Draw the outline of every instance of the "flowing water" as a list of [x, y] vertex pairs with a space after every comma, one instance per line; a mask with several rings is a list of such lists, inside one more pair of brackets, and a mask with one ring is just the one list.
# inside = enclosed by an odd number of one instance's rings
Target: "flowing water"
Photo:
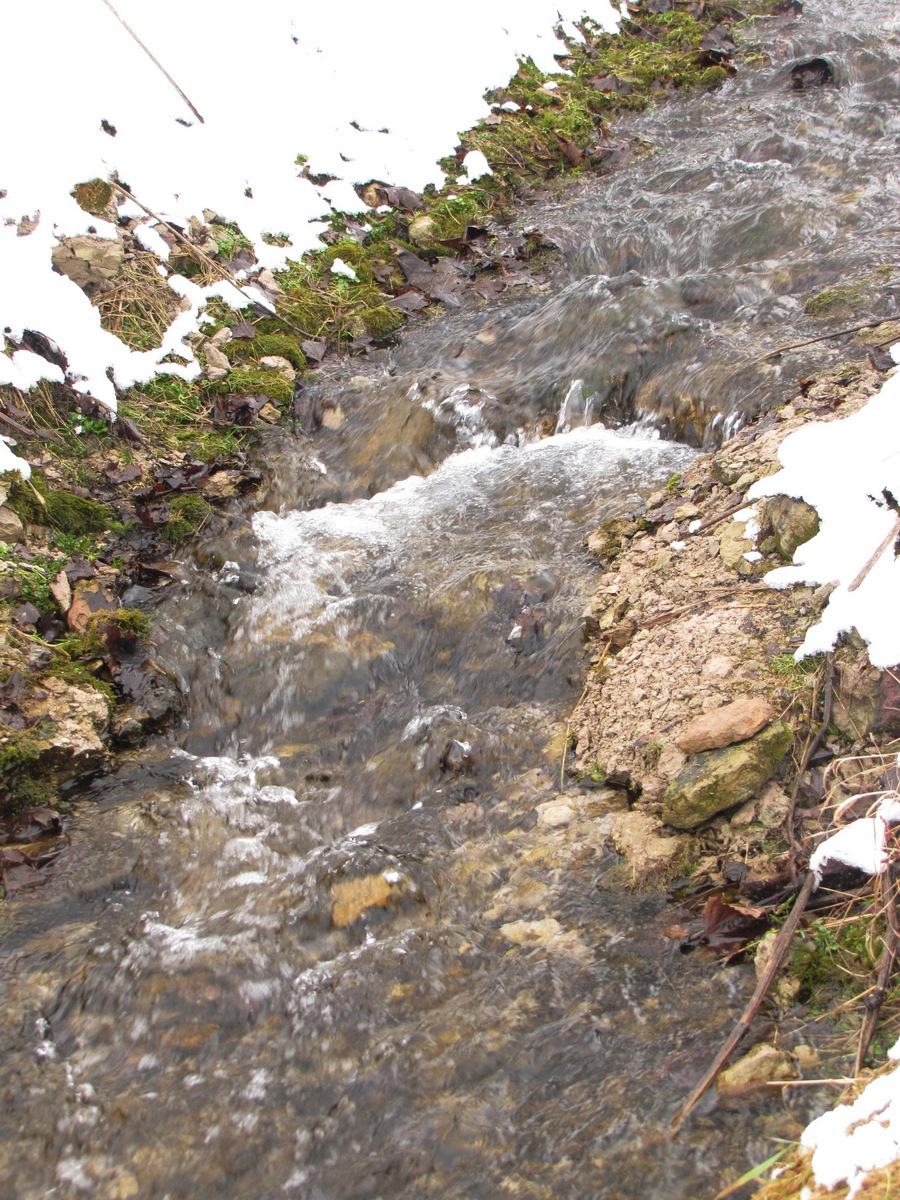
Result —
[[[264, 508], [201, 544], [161, 611], [160, 657], [181, 675], [189, 702], [184, 729], [81, 790], [61, 863], [42, 889], [4, 909], [0, 1086], [4, 1196], [65, 1198], [502, 1197], [695, 1200], [773, 1152], [770, 1137], [792, 1135], [817, 1099], [706, 1103], [677, 1141], [665, 1127], [752, 987], [752, 971], [679, 955], [668, 929], [680, 915], [659, 897], [627, 891], [604, 834], [621, 797], [559, 773], [567, 720], [584, 680], [579, 617], [597, 573], [580, 547], [585, 533], [654, 488], [754, 413], [790, 396], [797, 379], [846, 354], [846, 340], [759, 360], [773, 349], [823, 331], [801, 308], [810, 290], [864, 278], [853, 316], [895, 312], [897, 246], [900, 27], [892, 5], [859, 0], [760, 27], [772, 60], [708, 96], [688, 98], [632, 122], [655, 153], [542, 204], [533, 217], [563, 250], [557, 280], [542, 292], [424, 324], [385, 360], [318, 386], [333, 426], [272, 456]], [[826, 87], [791, 88], [791, 64], [814, 54], [828, 57], [835, 79]], [[557, 827], [552, 803], [562, 790], [576, 816]]]

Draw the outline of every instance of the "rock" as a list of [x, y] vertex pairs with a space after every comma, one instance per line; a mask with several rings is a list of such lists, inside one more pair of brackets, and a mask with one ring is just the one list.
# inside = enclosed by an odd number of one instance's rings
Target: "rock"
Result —
[[72, 600], [66, 614], [68, 627], [75, 632], [84, 633], [88, 626], [91, 616], [97, 612], [116, 609], [117, 605], [113, 592], [95, 580], [81, 580], [76, 582], [72, 590]]
[[759, 791], [772, 777], [793, 741], [790, 728], [782, 722], [774, 722], [753, 738], [725, 748], [707, 751], [692, 757], [664, 794], [662, 817], [665, 822], [680, 830], [694, 829], [717, 814], [743, 803]]
[[696, 505], [692, 503], [685, 503], [675, 508], [673, 516], [675, 521], [693, 520], [701, 516], [701, 509]]
[[24, 527], [18, 515], [11, 509], [2, 504], [0, 508], [0, 540], [10, 545], [24, 540]]
[[66, 616], [72, 604], [72, 588], [65, 570], [60, 570], [50, 585], [50, 592], [57, 604], [62, 615]]
[[[801, 982], [788, 971], [782, 970], [770, 986], [769, 995], [774, 1002], [783, 1008], [788, 1008], [796, 1002], [801, 990]], [[758, 944], [754, 961], [754, 970], [757, 981], [761, 980], [769, 966], [774, 945], [778, 936], [778, 930], [773, 929], [766, 933]]]
[[537, 805], [537, 819], [539, 825], [550, 828], [560, 827], [569, 823], [575, 815], [575, 810], [565, 800], [557, 799]]
[[440, 232], [437, 222], [431, 217], [424, 214], [415, 218], [410, 222], [408, 232], [410, 241], [419, 248], [430, 249], [436, 245], [440, 238]]
[[500, 934], [509, 941], [524, 948], [534, 948], [539, 947], [574, 958], [583, 960], [591, 958], [591, 953], [576, 930], [566, 931], [557, 919], [550, 917], [536, 920], [523, 920], [506, 923], [500, 927]]
[[761, 1087], [774, 1080], [792, 1080], [798, 1078], [798, 1071], [790, 1054], [768, 1043], [759, 1043], [740, 1059], [719, 1073], [716, 1083], [719, 1094], [736, 1096]]
[[632, 871], [634, 882], [641, 887], [652, 881], [654, 876], [670, 874], [679, 861], [685, 848], [686, 839], [682, 837], [665, 837], [661, 835], [658, 821], [644, 812], [635, 810], [616, 814], [612, 822], [610, 836], [614, 849], [625, 858]]
[[260, 358], [259, 363], [260, 369], [276, 371], [291, 383], [295, 382], [296, 376], [296, 371], [290, 362], [285, 358], [279, 355], [271, 355]]
[[321, 423], [322, 427], [334, 431], [340, 429], [344, 422], [344, 415], [343, 410], [339, 407], [325, 409], [322, 416]]
[[231, 369], [231, 364], [224, 352], [214, 345], [210, 344], [205, 348], [206, 376], [210, 381], [217, 381], [226, 378]]
[[684, 753], [689, 755], [704, 751], [725, 747], [750, 738], [772, 720], [774, 713], [772, 705], [762, 697], [745, 696], [693, 719], [675, 738], [675, 742]]
[[51, 255], [52, 267], [59, 273], [66, 276], [89, 293], [108, 290], [109, 282], [124, 262], [125, 254], [124, 242], [121, 236], [111, 239], [83, 236], [78, 236], [59, 240]]
[[44, 719], [39, 727], [44, 732], [35, 735], [40, 767], [46, 769], [56, 769], [68, 776], [77, 774], [99, 764], [108, 756], [100, 736], [107, 729], [109, 721], [109, 703], [105, 696], [89, 687], [79, 688], [47, 675], [40, 686], [46, 694], [32, 713]]
[[743, 556], [756, 548], [754, 542], [745, 536], [746, 525], [742, 522], [732, 520], [725, 525], [720, 539], [719, 554], [726, 566], [742, 573], [747, 573], [747, 568], [752, 570], [752, 566]]
[[854, 738], [862, 737], [874, 731], [896, 734], [900, 732], [900, 684], [896, 671], [880, 671], [870, 665], [865, 657], [856, 655], [850, 648], [844, 648], [836, 654], [837, 679], [833, 709], [833, 722], [838, 729]]
[[772, 527], [779, 555], [788, 562], [792, 562], [796, 549], [816, 535], [819, 530], [819, 516], [815, 508], [803, 501], [784, 496], [777, 496], [768, 501], [766, 508], [768, 520]]
[[332, 922], [338, 929], [352, 925], [367, 911], [372, 908], [384, 909], [396, 903], [405, 894], [410, 881], [399, 872], [391, 870], [347, 880], [339, 880], [332, 885]]

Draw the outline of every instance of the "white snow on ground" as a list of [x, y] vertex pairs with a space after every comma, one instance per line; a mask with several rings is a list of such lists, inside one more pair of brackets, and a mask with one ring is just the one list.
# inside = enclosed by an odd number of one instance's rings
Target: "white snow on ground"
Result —
[[[180, 339], [196, 325], [206, 297], [192, 295], [191, 319], [178, 321], [178, 343], [137, 355], [101, 329], [97, 312], [73, 282], [51, 272], [50, 255], [59, 235], [115, 236], [115, 227], [82, 211], [69, 193], [78, 182], [117, 175], [142, 205], [182, 226], [206, 208], [237, 224], [253, 244], [262, 267], [276, 268], [314, 247], [332, 211], [365, 211], [351, 184], [376, 180], [419, 190], [430, 182], [444, 183], [435, 160], [453, 151], [460, 132], [490, 113], [482, 92], [510, 80], [520, 56], [531, 55], [543, 70], [557, 70], [554, 54], [564, 50], [552, 30], [559, 16], [568, 26], [587, 12], [613, 30], [619, 18], [606, 0], [458, 0], [451, 10], [389, 12], [367, 0], [322, 5], [280, 0], [217, 8], [187, 0], [109, 0], [165, 68], [203, 118], [202, 123], [117, 19], [105, 0], [43, 0], [38, 4], [6, 4], [0, 13], [0, 41], [5, 49], [0, 85], [5, 140], [0, 165], [0, 328], [14, 347], [25, 328], [42, 332], [67, 354], [69, 382], [114, 412], [117, 388], [150, 379], [173, 348], [182, 360], [181, 374], [197, 368], [193, 353]], [[1, 351], [0, 384], [34, 385], [36, 363]], [[168, 257], [148, 218], [138, 240], [164, 261]], [[311, 173], [335, 175], [336, 180], [318, 188], [302, 177], [296, 159], [307, 155]], [[285, 234], [291, 245], [272, 247], [262, 240], [265, 233]], [[146, 218], [144, 210], [129, 201], [119, 213]], [[472, 180], [489, 164], [472, 163], [466, 174]], [[38, 220], [34, 232], [26, 233], [21, 219]], [[43, 378], [58, 378], [58, 368], [46, 365]]]
[[900, 1158], [900, 1067], [871, 1081], [853, 1104], [840, 1104], [811, 1123], [801, 1136], [801, 1145], [813, 1151], [812, 1164], [817, 1184], [831, 1190], [843, 1183], [849, 1184], [848, 1200], [852, 1200], [862, 1186], [867, 1172], [886, 1166]]
[[[804, 499], [819, 511], [820, 532], [796, 550], [793, 564], [771, 571], [765, 578], [774, 588], [796, 584], [836, 584], [820, 621], [811, 627], [796, 654], [797, 659], [832, 649], [839, 634], [855, 627], [868, 644], [869, 659], [879, 669], [900, 664], [900, 558], [895, 558], [893, 530], [900, 534], [897, 515], [883, 495], [884, 489], [900, 501], [900, 373], [894, 373], [863, 409], [843, 420], [805, 426], [786, 438], [778, 453], [784, 469], [753, 484], [747, 499], [780, 494]], [[881, 546], [881, 552], [861, 583], [858, 577]]]

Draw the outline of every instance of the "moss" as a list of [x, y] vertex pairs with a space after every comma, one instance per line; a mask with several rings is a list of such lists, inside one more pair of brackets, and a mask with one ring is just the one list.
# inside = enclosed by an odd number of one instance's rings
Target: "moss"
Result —
[[96, 215], [104, 215], [113, 196], [113, 188], [110, 182], [99, 178], [76, 184], [71, 194], [83, 211]]
[[405, 322], [402, 314], [395, 309], [390, 308], [384, 305], [367, 308], [361, 316], [367, 333], [376, 341], [387, 337], [394, 333]]
[[719, 86], [727, 80], [728, 76], [728, 72], [722, 66], [711, 66], [702, 72], [697, 81], [698, 86], [707, 90], [711, 90]]
[[261, 334], [248, 343], [255, 352], [258, 359], [267, 356], [279, 356], [285, 358], [298, 371], [304, 370], [307, 365], [306, 358], [296, 339], [283, 334]]
[[36, 787], [40, 786], [33, 776], [41, 757], [41, 746], [33, 730], [25, 731], [11, 731], [0, 737], [0, 819], [11, 817], [34, 801]]
[[277, 371], [243, 367], [233, 369], [223, 381], [208, 385], [208, 391], [213, 394], [225, 395], [246, 394], [266, 395], [274, 404], [282, 404], [290, 402], [293, 396], [293, 384]]
[[199, 496], [192, 494], [183, 494], [175, 497], [169, 501], [170, 517], [164, 528], [165, 537], [174, 545], [179, 545], [197, 533], [208, 518], [212, 510], [209, 504]]
[[861, 283], [855, 282], [841, 287], [827, 288], [807, 298], [803, 305], [804, 312], [808, 317], [819, 318], [850, 314], [862, 299], [863, 289]]
[[50, 490], [42, 476], [36, 472], [29, 483], [19, 483], [13, 487], [8, 499], [8, 504], [24, 522], [47, 525], [59, 532], [77, 537], [106, 530], [114, 519], [112, 511], [104, 505], [63, 490]]

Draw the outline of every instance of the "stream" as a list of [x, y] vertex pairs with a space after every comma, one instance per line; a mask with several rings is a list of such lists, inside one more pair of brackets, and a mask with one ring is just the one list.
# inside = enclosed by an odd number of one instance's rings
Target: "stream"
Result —
[[[712, 1195], [791, 1137], [826, 1102], [811, 1089], [730, 1103], [710, 1095], [676, 1140], [665, 1127], [753, 990], [753, 968], [680, 953], [671, 929], [685, 915], [662, 897], [626, 888], [604, 824], [626, 798], [561, 770], [568, 718], [585, 684], [580, 616], [599, 574], [582, 541], [605, 518], [636, 506], [706, 448], [795, 393], [797, 380], [845, 360], [848, 339], [820, 342], [764, 360], [777, 347], [897, 312], [899, 248], [900, 18], [883, 0], [824, 1], [757, 27], [769, 58], [711, 94], [681, 98], [625, 124], [654, 151], [599, 178], [586, 178], [534, 206], [527, 217], [560, 247], [551, 283], [534, 293], [449, 313], [413, 328], [397, 347], [315, 385], [333, 418], [311, 439], [285, 440], [267, 465], [262, 509], [236, 511], [226, 533], [201, 538], [159, 611], [158, 658], [179, 676], [188, 700], [185, 725], [79, 791], [64, 856], [45, 886], [0, 912], [0, 1130], [4, 1196], [120, 1200], [349, 1200], [356, 1197], [695, 1200]], [[848, 318], [812, 319], [802, 308], [811, 291], [864, 281]], [[797, 89], [790, 68], [817, 55], [831, 64], [831, 82]], [[552, 801], [575, 797], [585, 820], [554, 826]]]

